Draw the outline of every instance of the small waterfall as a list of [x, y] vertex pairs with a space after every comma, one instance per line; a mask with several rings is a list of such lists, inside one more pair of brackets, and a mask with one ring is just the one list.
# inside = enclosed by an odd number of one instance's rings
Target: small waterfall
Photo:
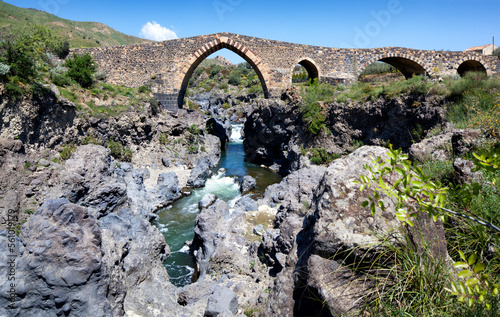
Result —
[[278, 182], [282, 179], [278, 174], [273, 173], [254, 164], [249, 163], [244, 160], [245, 155], [243, 145], [243, 140], [241, 136], [242, 124], [233, 124], [231, 139], [221, 156], [221, 160], [217, 169], [223, 168], [226, 172], [217, 172], [207, 180], [205, 187], [193, 190], [192, 194], [177, 201], [172, 205], [158, 212], [159, 217], [156, 224], [159, 229], [164, 235], [167, 243], [171, 249], [171, 255], [164, 263], [170, 276], [171, 282], [177, 286], [183, 286], [189, 284], [195, 267], [194, 259], [184, 242], [194, 239], [194, 222], [199, 211], [198, 204], [205, 194], [210, 193], [232, 205], [241, 195], [237, 178], [248, 175], [256, 178], [260, 192], [264, 191], [267, 186]]

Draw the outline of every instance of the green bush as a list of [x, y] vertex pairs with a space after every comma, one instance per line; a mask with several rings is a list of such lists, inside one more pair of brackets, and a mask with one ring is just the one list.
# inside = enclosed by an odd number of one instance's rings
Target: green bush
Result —
[[218, 65], [214, 65], [211, 69], [209, 75], [210, 78], [214, 78], [216, 76], [221, 72], [222, 68], [222, 66]]
[[112, 156], [116, 159], [120, 161], [126, 162], [130, 162], [133, 154], [131, 150], [125, 147], [119, 142], [113, 141], [115, 140], [110, 139], [107, 143], [107, 147], [110, 149], [111, 153]]
[[69, 159], [74, 151], [75, 151], [76, 147], [72, 144], [68, 144], [63, 147], [64, 148], [60, 151], [60, 155], [61, 159], [65, 160]]
[[144, 85], [139, 87], [138, 88], [138, 92], [141, 93], [146, 93], [150, 92], [150, 90], [148, 86]]
[[234, 71], [233, 71], [229, 77], [228, 79], [228, 83], [231, 85], [235, 86], [239, 86], [241, 82], [241, 73]]
[[14, 42], [6, 41], [1, 44], [5, 47], [6, 53], [6, 62], [10, 67], [10, 74], [18, 77], [19, 81], [24, 83], [28, 83], [36, 77], [37, 73], [36, 67], [34, 59], [31, 55], [28, 48], [24, 47], [22, 42]]
[[161, 112], [161, 105], [159, 101], [155, 97], [151, 97], [149, 100], [150, 105], [151, 109], [153, 115], [155, 115]]
[[[413, 166], [408, 157], [399, 150], [390, 149], [388, 155], [389, 159], [374, 158], [372, 165], [366, 165], [369, 175], [360, 177], [360, 191], [370, 187], [371, 191], [362, 206], [369, 208], [373, 214], [378, 210], [385, 211], [385, 206], [379, 197], [386, 196], [391, 197], [395, 205], [397, 219], [413, 228], [415, 216], [425, 212], [435, 221], [441, 219], [447, 228], [446, 235], [449, 254], [455, 262], [454, 268], [459, 270], [450, 269], [449, 265], [435, 259], [428, 259], [424, 262], [413, 260], [422, 258], [428, 252], [420, 252], [411, 248], [412, 243], [397, 243], [389, 250], [396, 250], [393, 255], [384, 255], [385, 258], [394, 258], [385, 269], [388, 283], [383, 283], [384, 291], [378, 294], [376, 304], [371, 306], [373, 315], [406, 316], [496, 316], [500, 313], [498, 304], [500, 257], [497, 247], [500, 243], [499, 214], [500, 197], [492, 192], [498, 192], [500, 157], [498, 150], [488, 154], [474, 155], [477, 165], [485, 169], [485, 181], [481, 183], [467, 183], [456, 185], [452, 182], [443, 184], [438, 180], [434, 181], [435, 175], [427, 175], [428, 171]], [[405, 255], [406, 259], [397, 257], [398, 253]], [[439, 176], [437, 178], [446, 180], [446, 176]], [[387, 175], [399, 175], [396, 178]], [[412, 260], [406, 265], [407, 260]]]
[[4, 95], [5, 95], [14, 100], [16, 100], [21, 99], [23, 95], [25, 92], [23, 88], [18, 84], [17, 77], [11, 78], [11, 81], [9, 81], [5, 84], [4, 91]]
[[54, 84], [61, 87], [65, 87], [70, 85], [71, 84], [71, 80], [67, 77], [66, 76], [55, 73], [51, 73], [51, 79]]
[[332, 161], [340, 157], [339, 155], [334, 153], [330, 154], [328, 152], [325, 148], [313, 148], [312, 150], [311, 148], [312, 155], [310, 159], [312, 163], [318, 165], [330, 163]]
[[87, 135], [81, 142], [82, 145], [94, 144], [95, 145], [102, 145], [102, 144], [101, 140], [92, 135]]
[[91, 86], [94, 80], [93, 76], [96, 70], [96, 67], [93, 58], [88, 53], [83, 55], [77, 55], [75, 52], [72, 57], [67, 59], [64, 65], [69, 68], [67, 72], [67, 75], [81, 85], [82, 87], [87, 88]]
[[53, 51], [59, 58], [64, 59], [69, 53], [70, 49], [70, 45], [68, 41], [66, 40], [53, 44]]

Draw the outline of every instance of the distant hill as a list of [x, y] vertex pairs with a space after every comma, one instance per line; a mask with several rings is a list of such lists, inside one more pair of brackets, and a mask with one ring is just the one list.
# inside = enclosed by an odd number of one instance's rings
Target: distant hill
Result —
[[21, 8], [0, 1], [0, 38], [4, 38], [10, 34], [14, 34], [23, 28], [27, 22], [36, 24], [40, 24], [45, 26], [54, 32], [59, 34], [69, 42], [71, 48], [110, 46], [126, 45], [151, 42], [151, 41], [128, 35], [119, 32], [111, 28], [104, 24], [95, 22], [78, 22], [60, 18], [52, 14], [40, 10]]

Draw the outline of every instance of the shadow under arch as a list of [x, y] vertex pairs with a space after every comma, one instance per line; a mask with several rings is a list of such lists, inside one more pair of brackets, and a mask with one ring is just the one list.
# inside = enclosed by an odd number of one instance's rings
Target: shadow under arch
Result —
[[249, 63], [257, 74], [263, 90], [265, 98], [269, 98], [269, 93], [266, 80], [259, 66], [261, 64], [261, 60], [256, 56], [247, 48], [243, 45], [231, 39], [223, 40], [219, 39], [204, 46], [194, 53], [187, 62], [190, 64], [188, 69], [183, 76], [183, 80], [179, 91], [178, 100], [179, 109], [183, 107], [183, 102], [190, 79], [196, 69], [201, 63], [205, 59], [212, 54], [222, 49], [228, 49], [240, 56], [247, 62]]
[[415, 75], [424, 75], [430, 73], [420, 64], [424, 64], [417, 61], [411, 59], [407, 57], [399, 56], [381, 56], [383, 57], [378, 57], [371, 60], [364, 65], [363, 70], [367, 67], [373, 63], [378, 61], [386, 63], [394, 67], [400, 71], [404, 75], [406, 79], [408, 79]]
[[[317, 78], [319, 81], [320, 77], [320, 72], [318, 67], [315, 62], [311, 59], [306, 57], [307, 58], [302, 58], [297, 61], [292, 67], [292, 75], [293, 73], [293, 69], [296, 65], [300, 65], [305, 68], [308, 74], [310, 80], [313, 80]], [[292, 82], [292, 78], [290, 78], [290, 82]]]
[[479, 72], [483, 73], [487, 76], [487, 71], [484, 65], [480, 62], [476, 60], [466, 60], [461, 63], [457, 69], [457, 73], [462, 77], [463, 77], [469, 72]]

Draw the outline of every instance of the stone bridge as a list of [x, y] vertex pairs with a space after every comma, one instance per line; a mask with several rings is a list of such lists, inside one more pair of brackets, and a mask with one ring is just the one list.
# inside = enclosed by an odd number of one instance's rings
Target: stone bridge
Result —
[[334, 83], [349, 83], [357, 80], [360, 73], [369, 65], [377, 61], [383, 61], [399, 69], [406, 78], [416, 75], [443, 76], [462, 74], [468, 71], [482, 71], [490, 75], [500, 74], [500, 61], [497, 57], [468, 52], [433, 51], [394, 47], [367, 49], [345, 49], [296, 44], [229, 33], [213, 34], [146, 44], [99, 48], [78, 49], [72, 50], [79, 54], [88, 52], [93, 56], [100, 70], [107, 73], [107, 82], [135, 87], [153, 82], [152, 89], [164, 107], [176, 112], [182, 105], [190, 77], [201, 62], [214, 52], [226, 48], [238, 54], [252, 66], [258, 75], [266, 98], [279, 96], [282, 90], [292, 85], [292, 75], [294, 67], [298, 64], [304, 66], [311, 78], [318, 78], [320, 82]]

